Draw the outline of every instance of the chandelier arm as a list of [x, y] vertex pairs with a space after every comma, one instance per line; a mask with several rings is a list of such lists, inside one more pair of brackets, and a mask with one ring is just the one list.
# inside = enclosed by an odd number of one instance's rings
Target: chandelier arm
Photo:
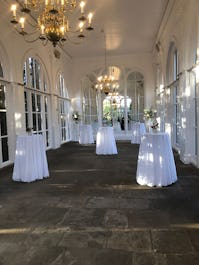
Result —
[[81, 44], [81, 40], [80, 42], [72, 41], [72, 40], [68, 38], [68, 39], [72, 44], [77, 45]]
[[72, 39], [67, 35], [65, 35], [66, 39], [70, 42], [75, 45], [77, 45], [81, 44], [81, 41], [77, 42], [77, 41], [70, 40]]
[[38, 28], [37, 29], [39, 28], [36, 21], [35, 20], [35, 24], [33, 24], [28, 20], [26, 20], [28, 25], [34, 28]]
[[[24, 38], [26, 41], [27, 42], [30, 42], [28, 41], [26, 40], [28, 39], [25, 39], [25, 37], [26, 36], [28, 35], [29, 36], [35, 35], [38, 31], [38, 29], [35, 29], [35, 31], [28, 33], [22, 29], [19, 30], [17, 27], [14, 27], [15, 31], [21, 35], [23, 35], [24, 36]], [[37, 40], [39, 39], [39, 35], [35, 40], [36, 41]], [[30, 41], [31, 42], [35, 42], [34, 41]]]
[[81, 31], [78, 29], [76, 30], [69, 30], [65, 33], [67, 33], [75, 34]]
[[39, 38], [39, 36], [32, 40], [30, 40], [26, 39], [26, 36], [24, 36], [24, 40], [28, 43], [32, 43], [38, 40]]
[[18, 29], [15, 25], [14, 28], [15, 30], [19, 35], [21, 31], [19, 30]]
[[[35, 29], [35, 30], [31, 32], [29, 32], [26, 34], [25, 35], [31, 36], [36, 34], [40, 32], [37, 31], [40, 29], [36, 28]], [[20, 34], [20, 31], [19, 32]], [[39, 33], [39, 35], [40, 35], [40, 34]], [[39, 38], [39, 37], [38, 36], [38, 38]]]
[[43, 46], [46, 46], [48, 42], [48, 41], [47, 37], [46, 39], [42, 41]]

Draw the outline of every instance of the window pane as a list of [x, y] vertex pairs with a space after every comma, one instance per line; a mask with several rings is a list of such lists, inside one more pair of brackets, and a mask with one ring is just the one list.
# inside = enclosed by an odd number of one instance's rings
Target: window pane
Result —
[[3, 162], [8, 161], [9, 157], [8, 152], [8, 138], [6, 137], [4, 138], [2, 138], [2, 154]]
[[5, 89], [3, 85], [0, 85], [0, 108], [1, 110], [6, 108], [5, 103]]
[[28, 113], [25, 113], [25, 118], [26, 130], [29, 126], [28, 125]]
[[40, 131], [42, 129], [41, 122], [41, 114], [39, 112], [37, 116], [38, 118], [38, 130]]
[[32, 92], [32, 111], [34, 111], [35, 113], [36, 109], [36, 104], [35, 100], [35, 96]]
[[3, 136], [7, 135], [7, 125], [6, 112], [0, 112], [0, 122], [1, 136]]
[[45, 97], [45, 112], [47, 112], [47, 110], [48, 102], [47, 97]]
[[27, 65], [25, 61], [23, 71], [23, 84], [27, 86]]
[[[45, 92], [46, 88], [46, 81], [45, 76], [42, 75], [42, 68], [35, 58], [28, 58], [25, 63], [24, 66], [24, 70], [23, 75], [27, 75], [27, 79], [28, 87], [26, 87], [26, 91], [24, 95], [25, 113], [25, 118], [26, 126], [28, 127], [32, 127], [35, 133], [43, 134], [45, 138], [45, 142], [47, 143], [49, 139], [46, 139], [46, 131], [49, 127], [48, 120], [48, 97], [41, 92], [37, 91], [42, 89], [42, 87]], [[34, 89], [30, 89], [29, 88], [30, 86]], [[25, 81], [25, 76], [24, 79]]]
[[33, 113], [33, 131], [37, 131], [36, 120], [36, 115], [37, 114]]
[[47, 130], [46, 133], [46, 146], [49, 146], [49, 134]]
[[39, 63], [35, 60], [35, 77], [36, 89], [40, 89], [40, 67]]
[[37, 95], [37, 112], [41, 112], [41, 96], [39, 95]]
[[45, 81], [45, 78], [42, 79], [44, 79], [43, 82], [43, 87], [44, 91], [47, 91], [47, 85]]
[[28, 107], [27, 96], [27, 92], [25, 90], [24, 95], [25, 107], [25, 111], [28, 111]]
[[64, 127], [62, 130], [62, 141], [66, 140], [66, 131]]
[[48, 128], [48, 117], [46, 113], [45, 115], [45, 119], [46, 131]]
[[[128, 109], [127, 110], [128, 118], [128, 122], [132, 121], [131, 120], [135, 121], [139, 121], [142, 120], [143, 116], [144, 102], [144, 77], [141, 73], [137, 72], [133, 72], [128, 76], [127, 83], [127, 96], [128, 94], [127, 101], [127, 105]], [[129, 105], [128, 103], [129, 100]]]
[[4, 78], [3, 77], [3, 70], [1, 64], [0, 65], [0, 77]]
[[29, 83], [32, 88], [34, 88], [34, 74], [33, 67], [34, 63], [32, 58], [30, 58], [28, 59], [29, 65]]

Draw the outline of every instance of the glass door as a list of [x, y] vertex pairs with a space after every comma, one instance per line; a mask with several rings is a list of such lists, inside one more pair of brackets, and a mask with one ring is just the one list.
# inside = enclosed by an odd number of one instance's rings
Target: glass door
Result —
[[7, 122], [7, 118], [6, 99], [6, 86], [0, 84], [0, 166], [9, 160], [9, 156], [8, 141], [8, 137]]

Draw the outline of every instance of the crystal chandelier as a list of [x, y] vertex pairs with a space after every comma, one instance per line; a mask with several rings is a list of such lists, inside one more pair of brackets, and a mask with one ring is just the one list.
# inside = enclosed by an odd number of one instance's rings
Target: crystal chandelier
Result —
[[111, 75], [101, 75], [103, 76], [99, 76], [97, 79], [96, 89], [97, 88], [98, 88], [102, 91], [107, 95], [111, 90], [111, 86], [114, 81], [114, 77]]
[[[117, 86], [117, 81], [116, 83], [114, 76], [110, 73], [112, 73], [112, 67], [107, 67], [107, 63], [106, 46], [106, 40], [105, 35], [104, 33], [105, 50], [105, 74], [100, 76], [97, 78], [97, 82], [95, 86], [96, 88], [101, 90], [102, 91], [107, 95], [115, 88], [113, 87]], [[102, 31], [103, 33], [105, 32], [103, 31]]]
[[[49, 40], [55, 48], [59, 44], [63, 44], [66, 40], [70, 40], [72, 35], [76, 34], [78, 38], [83, 39], [85, 36], [85, 28], [88, 32], [93, 30], [92, 22], [92, 18], [93, 14], [89, 13], [86, 17], [84, 11], [85, 6], [85, 2], [76, 0], [26, 0], [22, 1], [16, 0], [16, 4], [11, 5], [12, 16], [11, 23], [15, 25], [16, 30], [22, 35], [24, 36], [27, 42], [33, 42], [40, 39], [45, 46]], [[69, 20], [72, 14], [74, 14], [79, 5], [80, 11], [79, 23], [78, 27], [72, 26]], [[27, 26], [33, 28], [33, 32], [27, 33], [25, 29], [25, 22], [27, 18], [27, 15], [30, 15], [34, 22], [33, 26], [28, 20]], [[17, 7], [18, 6], [20, 7], [20, 11], [21, 17], [18, 16]]]

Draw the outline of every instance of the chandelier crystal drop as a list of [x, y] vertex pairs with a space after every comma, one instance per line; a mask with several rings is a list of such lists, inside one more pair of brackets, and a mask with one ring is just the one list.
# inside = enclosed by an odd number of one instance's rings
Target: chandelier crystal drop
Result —
[[[67, 40], [71, 40], [72, 36], [76, 34], [79, 39], [83, 39], [86, 35], [85, 34], [85, 28], [87, 31], [91, 31], [94, 29], [92, 25], [92, 20], [93, 14], [89, 13], [86, 17], [84, 10], [85, 6], [85, 1], [71, 0], [26, 0], [22, 1], [16, 0], [16, 4], [11, 5], [12, 17], [10, 22], [11, 22], [19, 33], [24, 36], [27, 42], [33, 42], [40, 39], [45, 46], [49, 40], [55, 48], [59, 44], [63, 44]], [[71, 16], [75, 14], [79, 6], [80, 11], [80, 15], [78, 19], [78, 25], [72, 25]], [[29, 33], [25, 31], [25, 24], [27, 20], [27, 28], [33, 28], [33, 32]], [[19, 12], [21, 16], [18, 15], [18, 7], [20, 8]], [[29, 21], [33, 21], [33, 25]], [[27, 15], [30, 15], [28, 20]]]

